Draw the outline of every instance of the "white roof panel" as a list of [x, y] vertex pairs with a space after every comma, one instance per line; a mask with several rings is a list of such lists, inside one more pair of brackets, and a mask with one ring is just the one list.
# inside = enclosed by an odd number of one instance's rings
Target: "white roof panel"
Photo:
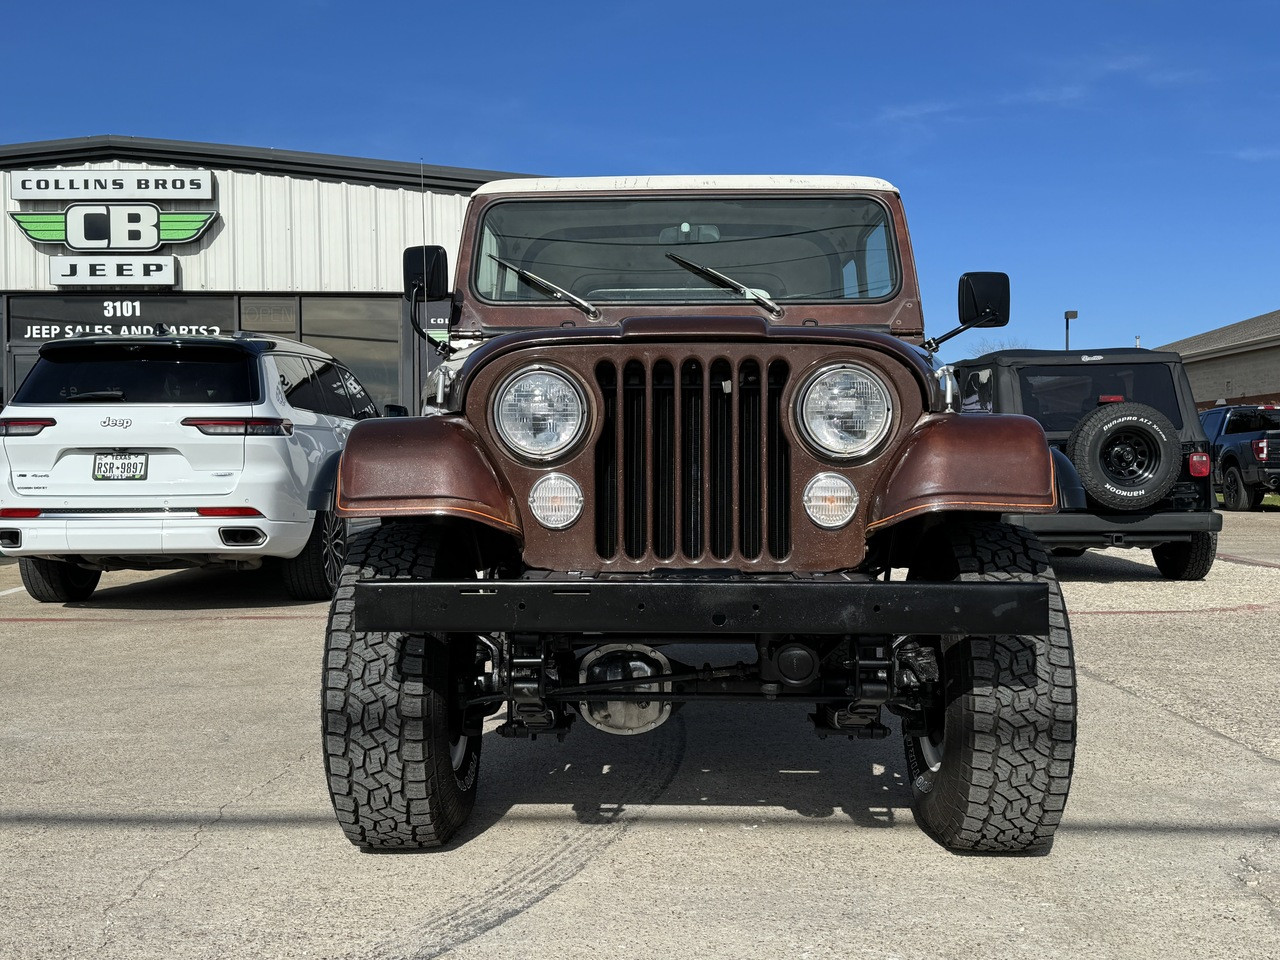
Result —
[[599, 192], [649, 190], [658, 191], [696, 190], [703, 191], [721, 190], [836, 191], [886, 191], [897, 193], [897, 188], [881, 178], [821, 175], [664, 175], [654, 176], [557, 178], [529, 178], [498, 180], [479, 186], [473, 196], [513, 193]]

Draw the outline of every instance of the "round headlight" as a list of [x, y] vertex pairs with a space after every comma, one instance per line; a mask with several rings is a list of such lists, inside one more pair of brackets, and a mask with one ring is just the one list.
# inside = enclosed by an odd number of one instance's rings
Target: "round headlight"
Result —
[[540, 460], [550, 459], [566, 450], [577, 440], [585, 425], [585, 405], [582, 392], [574, 382], [561, 373], [543, 368], [528, 368], [508, 378], [497, 392], [494, 404], [494, 422], [501, 437], [512, 450], [523, 456]]
[[841, 475], [834, 473], [820, 473], [811, 479], [804, 489], [802, 501], [808, 515], [815, 524], [826, 529], [836, 529], [844, 526], [851, 520], [858, 507], [859, 497], [852, 483]]
[[865, 455], [882, 440], [890, 428], [892, 408], [889, 391], [880, 378], [865, 368], [849, 364], [824, 369], [811, 378], [800, 392], [797, 407], [797, 418], [807, 439], [820, 451], [834, 458], [847, 459]]

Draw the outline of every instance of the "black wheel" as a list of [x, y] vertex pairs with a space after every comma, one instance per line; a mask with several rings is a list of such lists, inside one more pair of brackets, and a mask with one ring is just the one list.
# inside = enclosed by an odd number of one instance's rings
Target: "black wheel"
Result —
[[1181, 470], [1181, 445], [1174, 427], [1165, 415], [1145, 404], [1122, 402], [1099, 407], [1083, 418], [1067, 440], [1065, 452], [1076, 467], [1086, 494], [1101, 506], [1116, 510], [1142, 510], [1157, 504], [1174, 485]]
[[20, 576], [26, 590], [31, 597], [40, 602], [57, 602], [61, 603], [87, 600], [94, 592], [101, 578], [101, 571], [85, 569], [67, 562], [37, 558], [21, 557], [19, 561]]
[[329, 511], [317, 511], [306, 546], [296, 557], [285, 559], [281, 567], [286, 589], [293, 598], [301, 600], [328, 600], [334, 595], [345, 560], [347, 548], [347, 521]]
[[1233, 511], [1246, 511], [1254, 509], [1262, 502], [1263, 491], [1256, 491], [1245, 483], [1242, 473], [1237, 466], [1231, 465], [1225, 468], [1223, 476], [1223, 505], [1226, 510]]
[[476, 563], [450, 548], [446, 528], [426, 522], [394, 522], [353, 538], [329, 615], [322, 695], [325, 764], [332, 803], [347, 838], [366, 848], [422, 848], [443, 845], [467, 819], [475, 800], [481, 747], [481, 733], [464, 729], [463, 699], [475, 691], [483, 655], [474, 639], [450, 635], [359, 632], [352, 629], [355, 583], [370, 579], [430, 580], [474, 578]]
[[946, 847], [958, 851], [1015, 852], [1048, 852], [1068, 797], [1075, 751], [1076, 711], [1075, 677], [1071, 633], [1061, 593], [1044, 549], [1030, 532], [991, 520], [949, 523], [936, 533], [909, 574], [912, 579], [982, 582], [1038, 581], [1049, 585], [1050, 635], [1045, 637], [1011, 635], [988, 637], [950, 635], [914, 638], [937, 651], [940, 674], [934, 697], [925, 710], [925, 735], [904, 737], [917, 823]]
[[1213, 565], [1216, 556], [1217, 534], [1213, 532], [1195, 532], [1189, 542], [1173, 542], [1156, 545], [1152, 551], [1157, 567], [1164, 577], [1174, 580], [1201, 580], [1207, 575]]

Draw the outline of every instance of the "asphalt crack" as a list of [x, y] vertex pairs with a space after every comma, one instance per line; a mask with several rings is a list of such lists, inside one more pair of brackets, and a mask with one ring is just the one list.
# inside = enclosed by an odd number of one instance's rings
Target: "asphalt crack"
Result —
[[1280, 856], [1280, 831], [1266, 837], [1261, 844], [1238, 858], [1239, 868], [1233, 875], [1241, 884], [1247, 893], [1260, 899], [1265, 903], [1274, 916], [1280, 917], [1280, 879], [1272, 869], [1273, 865]]
[[261, 791], [271, 787], [307, 759], [309, 754], [305, 752], [295, 759], [288, 761], [276, 775], [252, 787], [241, 796], [228, 801], [219, 807], [213, 817], [196, 825], [190, 845], [180, 852], [151, 867], [125, 896], [107, 904], [99, 915], [103, 926], [103, 934], [97, 948], [100, 953], [106, 950], [116, 942], [112, 931], [116, 923], [114, 916], [137, 900], [146, 886], [159, 874], [176, 866], [184, 861], [202, 846], [205, 833], [224, 819], [228, 809], [245, 802]]
[[1156, 699], [1111, 677], [1104, 675], [1093, 669], [1081, 666], [1077, 661], [1076, 668], [1077, 673], [1094, 681], [1105, 684], [1132, 696], [1166, 716], [1189, 724], [1216, 739], [1234, 746], [1246, 752], [1269, 765], [1280, 766], [1280, 759], [1226, 734], [1188, 715], [1169, 708]]

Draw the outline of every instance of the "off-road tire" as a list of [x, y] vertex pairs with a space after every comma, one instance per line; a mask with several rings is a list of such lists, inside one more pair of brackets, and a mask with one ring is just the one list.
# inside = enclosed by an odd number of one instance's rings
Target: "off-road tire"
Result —
[[947, 523], [926, 545], [910, 574], [912, 579], [963, 582], [1042, 582], [1049, 586], [1050, 632], [1048, 637], [1011, 635], [988, 637], [951, 635], [915, 638], [939, 650], [941, 697], [925, 716], [934, 738], [904, 737], [917, 823], [950, 850], [1008, 853], [1047, 853], [1067, 802], [1075, 751], [1076, 697], [1072, 639], [1063, 599], [1045, 550], [1032, 533], [1000, 522], [972, 520]]
[[1216, 556], [1217, 532], [1195, 532], [1189, 542], [1169, 542], [1153, 547], [1152, 552], [1157, 568], [1165, 578], [1173, 580], [1194, 581], [1204, 579], [1212, 567]]
[[1223, 508], [1230, 511], [1247, 511], [1255, 509], [1261, 502], [1265, 492], [1254, 488], [1245, 483], [1243, 476], [1239, 468], [1234, 464], [1226, 467], [1223, 474]]
[[67, 562], [37, 558], [21, 557], [19, 561], [20, 576], [27, 593], [34, 599], [43, 603], [62, 603], [88, 600], [94, 592], [101, 578], [101, 571], [85, 569]]
[[384, 849], [426, 848], [443, 845], [468, 818], [475, 800], [482, 736], [462, 734], [457, 702], [459, 678], [465, 679], [466, 659], [475, 664], [475, 646], [435, 635], [363, 632], [352, 630], [355, 583], [371, 579], [422, 580], [475, 577], [475, 567], [445, 545], [444, 528], [430, 523], [401, 521], [352, 537], [345, 568], [330, 608], [322, 685], [323, 743], [329, 791], [336, 815], [349, 841], [361, 847]]
[[317, 510], [307, 543], [297, 556], [282, 560], [281, 571], [287, 592], [295, 599], [307, 601], [328, 600], [334, 596], [345, 560], [347, 545], [347, 522], [329, 511]]
[[1150, 508], [1164, 498], [1176, 482], [1181, 471], [1181, 445], [1175, 428], [1163, 413], [1145, 404], [1122, 402], [1100, 406], [1082, 418], [1066, 441], [1065, 452], [1077, 469], [1086, 494], [1100, 506], [1113, 510], [1132, 511]]

